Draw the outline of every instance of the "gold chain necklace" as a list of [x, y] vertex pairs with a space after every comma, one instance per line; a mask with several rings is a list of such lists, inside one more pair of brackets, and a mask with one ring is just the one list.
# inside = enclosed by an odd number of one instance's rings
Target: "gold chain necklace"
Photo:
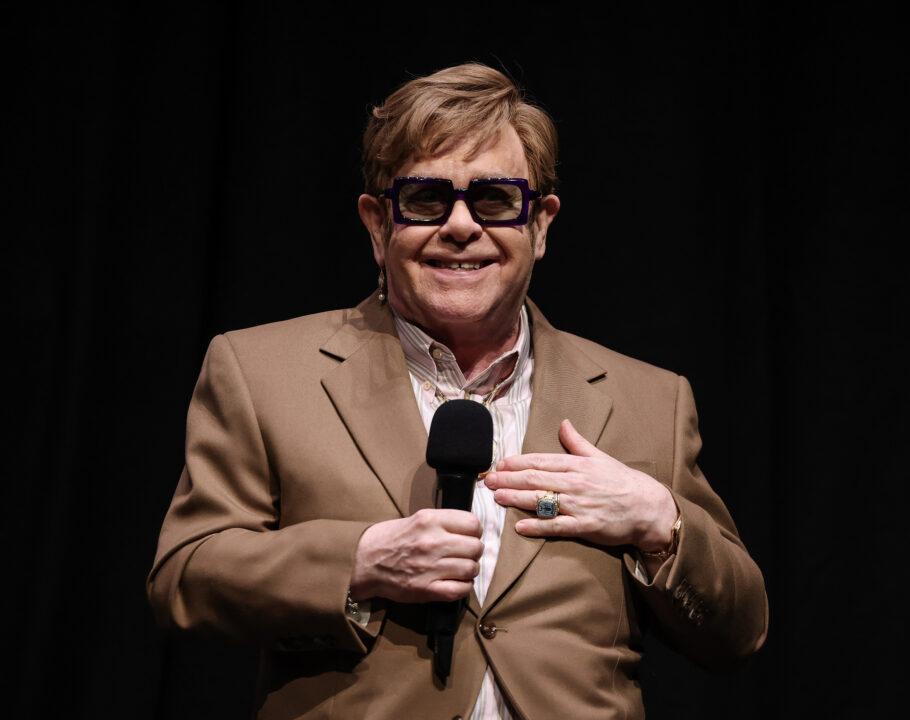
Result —
[[[481, 404], [488, 408], [501, 387], [508, 377], [506, 377], [497, 382], [493, 389], [482, 397]], [[434, 384], [435, 394], [436, 398], [443, 404], [451, 399], [446, 396], [440, 389], [439, 386]], [[463, 399], [467, 399], [468, 392], [466, 389], [464, 392], [465, 398]]]

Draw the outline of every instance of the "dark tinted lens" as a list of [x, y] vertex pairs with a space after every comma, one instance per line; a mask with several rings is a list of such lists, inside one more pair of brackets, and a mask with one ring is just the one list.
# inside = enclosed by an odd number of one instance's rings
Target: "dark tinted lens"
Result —
[[453, 193], [450, 184], [433, 182], [420, 182], [404, 184], [400, 187], [398, 201], [400, 213], [406, 218], [412, 220], [431, 220], [440, 218], [447, 212], [452, 202]]
[[476, 215], [485, 220], [512, 220], [520, 216], [523, 205], [523, 196], [521, 188], [515, 185], [506, 183], [485, 183], [473, 185], [469, 191], [469, 199]]

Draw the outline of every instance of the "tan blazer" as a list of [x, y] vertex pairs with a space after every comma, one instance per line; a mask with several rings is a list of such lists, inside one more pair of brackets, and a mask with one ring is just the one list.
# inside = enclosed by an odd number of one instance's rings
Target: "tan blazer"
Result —
[[528, 539], [513, 532], [521, 511], [509, 509], [498, 562], [484, 608], [472, 597], [456, 639], [452, 673], [445, 688], [434, 679], [425, 630], [425, 606], [376, 601], [366, 631], [345, 617], [344, 606], [358, 538], [368, 525], [431, 506], [435, 476], [424, 460], [426, 437], [389, 310], [370, 298], [355, 309], [325, 313], [225, 334], [212, 340], [187, 416], [186, 465], [162, 529], [147, 592], [162, 625], [262, 646], [258, 705], [260, 718], [468, 718], [488, 663], [519, 718], [643, 718], [644, 712], [636, 676], [643, 622], [653, 622], [663, 638], [704, 666], [723, 665], [743, 658], [761, 646], [767, 627], [767, 604], [761, 574], [739, 540], [732, 519], [695, 464], [700, 445], [692, 393], [685, 379], [554, 329], [529, 301], [536, 372], [524, 451], [564, 452], [557, 438], [558, 424], [566, 417], [597, 447], [670, 486], [683, 518], [679, 550], [647, 585], [633, 575], [634, 554], [626, 547], [605, 548], [571, 540]]

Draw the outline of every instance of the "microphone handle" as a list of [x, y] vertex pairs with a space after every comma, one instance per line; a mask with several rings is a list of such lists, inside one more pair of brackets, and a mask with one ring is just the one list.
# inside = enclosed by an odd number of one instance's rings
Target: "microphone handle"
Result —
[[436, 507], [443, 509], [457, 509], [471, 511], [474, 487], [477, 477], [477, 473], [455, 472], [437, 472], [437, 484]]
[[[434, 656], [434, 670], [438, 678], [444, 683], [450, 674], [455, 636], [464, 610], [464, 600], [458, 600], [449, 602], [431, 602], [429, 610], [429, 634]], [[470, 511], [475, 483], [477, 475], [463, 472], [438, 472], [436, 507], [443, 509], [456, 509]]]

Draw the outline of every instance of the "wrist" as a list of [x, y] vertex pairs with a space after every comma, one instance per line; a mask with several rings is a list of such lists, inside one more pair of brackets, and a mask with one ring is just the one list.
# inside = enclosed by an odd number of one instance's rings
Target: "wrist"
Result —
[[349, 584], [348, 598], [354, 602], [364, 601], [374, 596], [375, 592], [375, 561], [370, 557], [371, 541], [375, 525], [370, 525], [362, 534], [355, 549], [354, 561]]
[[667, 540], [658, 545], [650, 547], [646, 545], [638, 547], [639, 553], [645, 558], [663, 561], [676, 553], [679, 542], [679, 538], [682, 522], [681, 514], [677, 511], [676, 517], [673, 523], [669, 527]]
[[349, 586], [348, 597], [354, 602], [361, 602], [376, 596], [378, 588], [369, 565], [359, 561], [356, 565], [349, 581]]
[[634, 546], [647, 557], [664, 559], [675, 552], [681, 523], [680, 510], [671, 491], [665, 486], [655, 482], [654, 487], [661, 490], [658, 496], [651, 500], [651, 507], [655, 509], [651, 520], [641, 534]]

